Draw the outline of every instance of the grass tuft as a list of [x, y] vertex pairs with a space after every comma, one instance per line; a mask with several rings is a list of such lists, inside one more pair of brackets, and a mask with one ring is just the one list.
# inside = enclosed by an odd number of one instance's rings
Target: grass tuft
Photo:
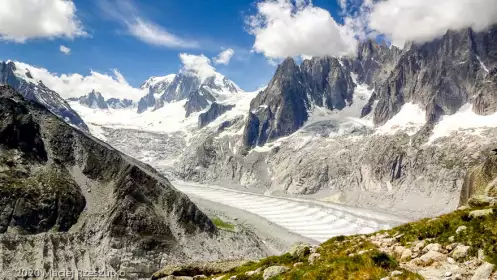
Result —
[[212, 219], [212, 221], [217, 228], [223, 230], [234, 232], [235, 232], [235, 225], [228, 223], [224, 221], [218, 217], [216, 217]]

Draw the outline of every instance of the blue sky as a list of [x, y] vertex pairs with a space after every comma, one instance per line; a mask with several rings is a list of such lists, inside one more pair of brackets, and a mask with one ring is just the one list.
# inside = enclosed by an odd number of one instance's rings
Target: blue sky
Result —
[[[369, 39], [380, 39], [402, 48], [407, 41], [424, 43], [444, 35], [449, 29], [472, 28], [477, 31], [481, 31], [497, 23], [497, 9], [489, 9], [495, 6], [495, 0], [464, 1], [458, 0], [433, 1], [429, 0], [195, 0], [1, 0], [0, 19], [0, 60], [12, 59], [48, 69], [51, 73], [39, 70], [35, 78], [42, 81], [65, 97], [82, 96], [93, 89], [101, 90], [104, 95], [115, 97], [129, 97], [127, 93], [133, 91], [135, 96], [143, 93], [135, 88], [150, 76], [161, 76], [180, 71], [211, 74], [214, 69], [236, 82], [245, 90], [253, 91], [268, 83], [278, 62], [289, 56], [299, 59], [317, 56], [356, 56], [359, 41]], [[216, 58], [221, 51], [233, 49], [234, 56], [221, 63]], [[71, 50], [66, 55], [60, 49], [62, 45]]]
[[[228, 65], [215, 65], [217, 71], [225, 75], [237, 83], [245, 90], [254, 90], [268, 82], [274, 72], [275, 68], [263, 54], [251, 52], [255, 37], [247, 32], [246, 17], [257, 12], [256, 1], [252, 0], [174, 0], [160, 1], [152, 0], [132, 1], [128, 2], [134, 6], [134, 13], [175, 35], [198, 43], [197, 47], [180, 48], [155, 45], [145, 42], [131, 35], [124, 24], [113, 16], [115, 2], [109, 0], [105, 6], [100, 0], [74, 0], [77, 10], [76, 15], [89, 36], [71, 38], [39, 38], [20, 43], [5, 41], [0, 41], [0, 59], [11, 59], [42, 67], [57, 73], [79, 73], [86, 76], [93, 70], [102, 73], [110, 73], [112, 69], [118, 69], [132, 86], [138, 86], [150, 76], [160, 76], [177, 72], [183, 65], [178, 57], [179, 53], [203, 54], [208, 57], [214, 57], [225, 48], [231, 48], [236, 52]], [[325, 8], [338, 18], [339, 8], [336, 0], [315, 0], [313, 5]], [[63, 54], [59, 49], [60, 44], [72, 49], [69, 55]]]

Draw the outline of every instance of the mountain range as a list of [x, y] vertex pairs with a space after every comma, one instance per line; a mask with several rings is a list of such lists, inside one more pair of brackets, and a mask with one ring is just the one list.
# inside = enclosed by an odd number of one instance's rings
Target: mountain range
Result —
[[[268, 249], [249, 232], [238, 233], [219, 231], [204, 213], [164, 177], [217, 185], [272, 195], [311, 197], [319, 201], [386, 210], [412, 219], [445, 213], [455, 209], [475, 192], [474, 182], [487, 181], [478, 177], [486, 165], [470, 169], [489, 157], [497, 139], [497, 25], [480, 33], [470, 29], [448, 30], [444, 36], [425, 43], [409, 43], [402, 49], [369, 40], [360, 43], [355, 57], [315, 57], [299, 61], [293, 58], [283, 59], [267, 86], [255, 92], [245, 92], [219, 72], [206, 77], [185, 71], [161, 77], [152, 77], [142, 84], [143, 97], [137, 102], [127, 99], [105, 98], [106, 93], [93, 90], [84, 96], [65, 100], [18, 64], [9, 60], [0, 66], [0, 101], [0, 169], [9, 176], [0, 176], [0, 184], [15, 187], [2, 189], [0, 225], [3, 264], [14, 258], [27, 266], [34, 262], [40, 267], [53, 266], [98, 269], [109, 267], [139, 276], [148, 275], [168, 262], [180, 262], [181, 258], [212, 260], [227, 257], [261, 257]], [[55, 259], [69, 248], [73, 248], [63, 261]], [[465, 181], [466, 170], [473, 170], [473, 181]], [[54, 253], [49, 256], [43, 252], [47, 247]], [[17, 249], [30, 243], [29, 248]]]
[[[492, 123], [496, 111], [497, 71], [497, 57], [496, 53], [497, 27], [481, 32], [475, 32], [471, 29], [448, 31], [444, 36], [423, 44], [409, 43], [402, 49], [370, 41], [360, 43], [355, 57], [315, 57], [298, 63], [292, 58], [285, 59], [277, 68], [268, 86], [254, 93], [246, 93], [222, 74], [216, 73], [206, 78], [187, 71], [148, 79], [141, 86], [144, 96], [135, 104], [126, 100], [105, 100], [102, 94], [94, 92], [71, 102], [90, 126], [90, 131], [116, 147], [152, 164], [161, 162], [159, 169], [173, 176], [188, 180], [213, 183], [228, 182], [250, 188], [261, 188], [270, 193], [318, 195], [321, 199], [349, 204], [393, 209], [416, 217], [443, 212], [458, 205], [457, 194], [463, 184], [460, 174], [469, 165], [485, 156], [487, 146], [495, 133]], [[137, 130], [153, 139], [165, 134], [169, 148], [151, 143], [147, 146], [131, 144]], [[429, 207], [409, 205], [405, 200], [424, 200]], [[105, 112], [109, 107], [131, 109]], [[82, 107], [98, 109], [88, 112]]]

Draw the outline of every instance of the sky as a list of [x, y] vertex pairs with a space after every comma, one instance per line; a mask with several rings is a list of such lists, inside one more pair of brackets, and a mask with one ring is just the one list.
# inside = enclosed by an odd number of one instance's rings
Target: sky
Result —
[[[353, 55], [360, 40], [380, 37], [400, 47], [407, 41], [425, 42], [443, 35], [449, 29], [472, 27], [480, 31], [497, 22], [497, 5], [494, 0], [382, 0], [185, 0], [22, 0], [0, 0], [0, 59], [5, 60], [11, 59], [47, 69], [46, 75], [52, 75], [55, 88], [77, 87], [84, 83], [98, 88], [98, 83], [106, 83], [104, 89], [120, 88], [113, 96], [124, 95], [127, 87], [131, 90], [139, 86], [150, 76], [162, 76], [187, 69], [214, 69], [228, 77], [246, 91], [253, 91], [267, 84], [271, 78], [279, 62], [289, 56], [299, 58], [330, 55], [336, 56]], [[65, 83], [64, 87], [56, 83]]]

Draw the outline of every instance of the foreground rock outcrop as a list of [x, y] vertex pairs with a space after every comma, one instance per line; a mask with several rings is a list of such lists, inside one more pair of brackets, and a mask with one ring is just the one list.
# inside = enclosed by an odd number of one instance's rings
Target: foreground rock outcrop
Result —
[[101, 271], [124, 274], [126, 279], [147, 277], [167, 263], [181, 263], [187, 260], [206, 260], [252, 258], [264, 255], [263, 245], [250, 233], [244, 231], [235, 233], [220, 230], [183, 194], [174, 189], [168, 180], [157, 173], [153, 168], [133, 160], [94, 138], [68, 125], [40, 105], [28, 101], [10, 87], [2, 86], [0, 90], [0, 279], [12, 279], [19, 268], [25, 267], [41, 273], [49, 273], [55, 271]]

